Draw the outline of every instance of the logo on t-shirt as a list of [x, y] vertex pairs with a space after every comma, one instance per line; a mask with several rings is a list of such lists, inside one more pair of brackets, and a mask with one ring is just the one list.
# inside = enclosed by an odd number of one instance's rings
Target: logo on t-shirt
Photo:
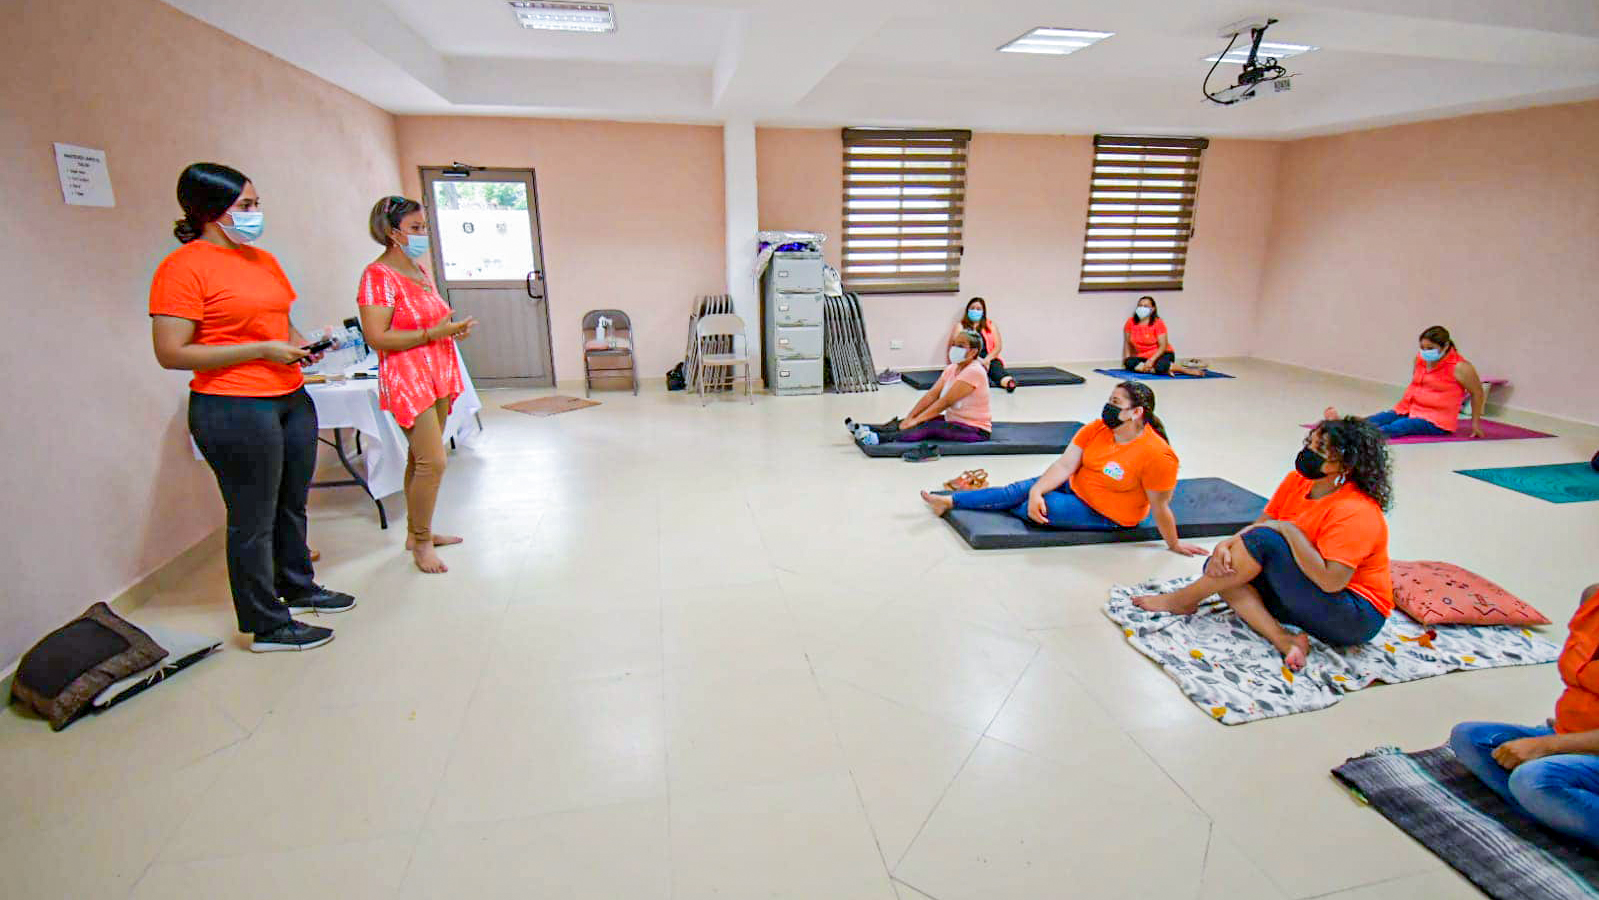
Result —
[[1103, 473], [1108, 477], [1114, 480], [1121, 481], [1125, 473], [1123, 469], [1117, 462], [1112, 461], [1103, 467]]

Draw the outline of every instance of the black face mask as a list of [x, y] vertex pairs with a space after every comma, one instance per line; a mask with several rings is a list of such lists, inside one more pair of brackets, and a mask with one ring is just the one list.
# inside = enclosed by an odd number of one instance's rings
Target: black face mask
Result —
[[1324, 478], [1327, 474], [1323, 471], [1326, 461], [1326, 457], [1309, 447], [1304, 447], [1298, 454], [1295, 461], [1296, 471], [1304, 477], [1313, 480]]
[[1102, 410], [1102, 420], [1106, 427], [1113, 430], [1122, 424], [1121, 416], [1123, 409], [1107, 402]]

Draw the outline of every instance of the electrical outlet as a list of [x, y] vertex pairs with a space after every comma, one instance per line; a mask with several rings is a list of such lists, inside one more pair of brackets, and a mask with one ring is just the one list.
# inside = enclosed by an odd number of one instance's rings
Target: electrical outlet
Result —
[[890, 350], [904, 350], [904, 341], [901, 339], [891, 339], [890, 344]]

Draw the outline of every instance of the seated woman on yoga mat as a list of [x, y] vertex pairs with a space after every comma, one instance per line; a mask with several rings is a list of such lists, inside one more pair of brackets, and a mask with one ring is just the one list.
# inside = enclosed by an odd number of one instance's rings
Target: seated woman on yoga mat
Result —
[[1000, 356], [1003, 346], [1001, 334], [988, 317], [986, 302], [982, 297], [974, 297], [967, 304], [962, 319], [953, 326], [950, 339], [952, 343], [957, 334], [964, 330], [976, 331], [983, 339], [983, 347], [980, 352], [979, 359], [987, 370], [990, 387], [1002, 387], [1009, 393], [1013, 393], [1017, 386], [1014, 378], [1009, 375]]
[[1201, 377], [1205, 374], [1203, 370], [1191, 369], [1175, 364], [1176, 356], [1168, 341], [1166, 323], [1159, 316], [1156, 301], [1150, 295], [1139, 298], [1133, 314], [1124, 325], [1124, 369], [1134, 372]]
[[1172, 552], [1190, 556], [1206, 554], [1204, 549], [1179, 542], [1176, 519], [1169, 506], [1176, 485], [1179, 460], [1166, 441], [1166, 432], [1155, 412], [1155, 395], [1147, 384], [1125, 381], [1114, 388], [1099, 420], [1080, 428], [1066, 452], [1039, 477], [1001, 487], [957, 492], [945, 497], [923, 491], [922, 498], [940, 517], [953, 509], [1002, 510], [1040, 525], [1058, 529], [1107, 531], [1138, 526], [1153, 510], [1156, 526]]
[[[1472, 402], [1472, 439], [1482, 438], [1481, 418], [1487, 395], [1475, 367], [1462, 357], [1445, 326], [1432, 326], [1421, 333], [1411, 381], [1400, 401], [1393, 409], [1370, 416], [1367, 420], [1389, 437], [1451, 434], [1457, 428], [1463, 399], [1469, 394]], [[1323, 415], [1329, 419], [1338, 418], [1337, 410], [1330, 408]]]
[[[1215, 547], [1200, 579], [1172, 593], [1132, 598], [1132, 602], [1143, 609], [1184, 615], [1195, 613], [1204, 599], [1216, 593], [1253, 629], [1283, 654], [1286, 667], [1296, 671], [1306, 664], [1310, 634], [1329, 645], [1344, 646], [1366, 643], [1379, 632], [1393, 608], [1385, 510], [1391, 505], [1391, 469], [1385, 437], [1366, 421], [1349, 417], [1322, 422], [1313, 430], [1258, 521]], [[1303, 632], [1288, 632], [1283, 625], [1295, 626]]]
[[1569, 635], [1558, 661], [1558, 670], [1566, 688], [1554, 706], [1554, 717], [1541, 727], [1470, 721], [1454, 727], [1448, 743], [1461, 763], [1521, 814], [1549, 828], [1599, 848], [1599, 662], [1594, 659], [1599, 646], [1599, 583], [1585, 589], [1569, 626]]
[[869, 445], [897, 442], [944, 441], [968, 443], [990, 440], [993, 425], [990, 410], [989, 378], [978, 357], [983, 341], [977, 332], [968, 330], [953, 335], [948, 352], [949, 364], [934, 384], [919, 400], [903, 420], [897, 418], [881, 426], [861, 424], [846, 417], [845, 424], [860, 442]]

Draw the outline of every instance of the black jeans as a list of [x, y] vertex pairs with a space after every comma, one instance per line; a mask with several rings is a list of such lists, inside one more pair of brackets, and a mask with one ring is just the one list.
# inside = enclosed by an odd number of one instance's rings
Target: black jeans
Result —
[[[1153, 358], [1153, 373], [1159, 375], [1168, 375], [1175, 358], [1174, 351], [1166, 351]], [[1131, 371], [1136, 371], [1138, 367], [1144, 363], [1146, 359], [1134, 356], [1124, 359], [1124, 369]]]
[[315, 407], [303, 388], [281, 397], [240, 397], [190, 393], [189, 430], [216, 477], [227, 511], [227, 559], [230, 585], [240, 631], [261, 634], [292, 621], [280, 597], [301, 597], [314, 589], [314, 577], [307, 541], [306, 503], [316, 464], [318, 424]]
[[988, 361], [988, 376], [990, 387], [1003, 387], [1002, 382], [1010, 375], [1004, 364], [1002, 359], [996, 357]]

